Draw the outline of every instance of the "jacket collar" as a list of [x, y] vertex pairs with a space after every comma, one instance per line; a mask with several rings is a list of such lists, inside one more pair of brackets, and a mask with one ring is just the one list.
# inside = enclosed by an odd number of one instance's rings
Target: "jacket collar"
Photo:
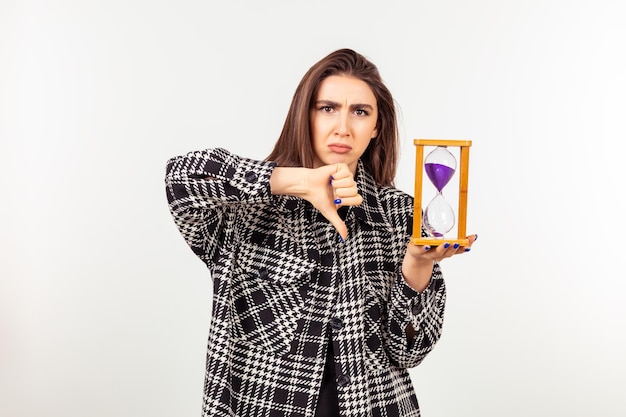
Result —
[[373, 227], [386, 227], [387, 225], [385, 214], [381, 204], [381, 186], [376, 183], [373, 177], [365, 168], [360, 159], [357, 166], [356, 177], [357, 187], [364, 201], [358, 206], [350, 207], [357, 218]]

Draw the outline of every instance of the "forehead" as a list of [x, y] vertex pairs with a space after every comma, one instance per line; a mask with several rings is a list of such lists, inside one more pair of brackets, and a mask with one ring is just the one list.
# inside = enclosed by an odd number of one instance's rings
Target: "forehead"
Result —
[[360, 79], [354, 77], [343, 75], [333, 75], [323, 79], [319, 86], [316, 99], [319, 100], [329, 100], [341, 102], [356, 102], [364, 104], [369, 104], [373, 106], [376, 104], [376, 98], [372, 90], [367, 83]]

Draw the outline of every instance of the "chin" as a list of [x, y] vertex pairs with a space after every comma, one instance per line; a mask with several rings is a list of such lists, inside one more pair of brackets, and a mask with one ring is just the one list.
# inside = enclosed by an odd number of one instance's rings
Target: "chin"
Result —
[[339, 163], [344, 163], [348, 164], [353, 163], [352, 158], [346, 155], [337, 154], [333, 154], [328, 157], [324, 159], [329, 162], [328, 163], [328, 164]]

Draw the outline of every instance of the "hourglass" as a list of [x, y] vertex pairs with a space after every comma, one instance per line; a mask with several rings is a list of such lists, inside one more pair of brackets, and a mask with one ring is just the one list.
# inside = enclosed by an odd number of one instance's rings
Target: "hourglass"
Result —
[[[411, 244], [434, 246], [446, 243], [458, 243], [461, 247], [470, 244], [466, 237], [467, 191], [470, 141], [460, 140], [415, 139], [416, 155], [413, 234], [411, 240]], [[443, 190], [457, 171], [456, 157], [450, 152], [449, 147], [459, 147], [460, 164], [459, 173], [458, 218], [447, 200]], [[424, 209], [422, 203], [423, 174], [424, 170], [436, 190], [436, 194]], [[457, 239], [445, 236], [457, 225]], [[435, 147], [424, 159], [424, 146]], [[430, 236], [422, 237], [422, 226]]]

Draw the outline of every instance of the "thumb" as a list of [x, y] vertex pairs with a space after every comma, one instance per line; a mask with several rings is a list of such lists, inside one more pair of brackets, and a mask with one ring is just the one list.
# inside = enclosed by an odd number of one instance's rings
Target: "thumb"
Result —
[[334, 207], [324, 213], [322, 213], [325, 218], [332, 224], [339, 234], [343, 243], [347, 238], [347, 227], [344, 222], [340, 217], [335, 208]]

